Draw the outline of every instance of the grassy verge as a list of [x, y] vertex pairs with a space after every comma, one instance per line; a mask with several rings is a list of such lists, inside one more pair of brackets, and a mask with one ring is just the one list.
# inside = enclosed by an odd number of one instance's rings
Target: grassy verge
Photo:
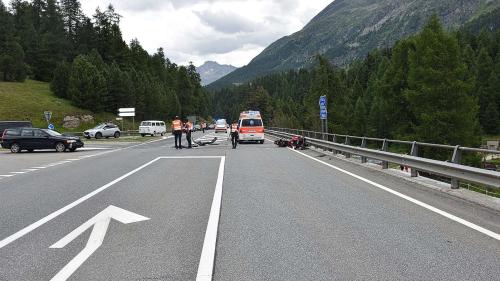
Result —
[[[117, 116], [115, 114], [105, 113], [96, 114], [90, 111], [81, 109], [72, 105], [68, 100], [62, 99], [54, 96], [48, 83], [30, 80], [23, 83], [9, 82], [0, 82], [0, 120], [26, 120], [32, 122], [34, 127], [41, 127], [43, 128], [48, 127], [43, 115], [44, 111], [52, 111], [53, 115], [51, 121], [55, 126], [56, 130], [67, 132], [80, 132], [90, 128], [102, 122], [109, 121], [114, 121]], [[80, 125], [80, 127], [72, 129], [66, 129], [62, 127], [64, 116], [80, 116], [82, 115], [90, 115], [94, 116], [94, 122]], [[131, 128], [131, 122], [125, 126]]]

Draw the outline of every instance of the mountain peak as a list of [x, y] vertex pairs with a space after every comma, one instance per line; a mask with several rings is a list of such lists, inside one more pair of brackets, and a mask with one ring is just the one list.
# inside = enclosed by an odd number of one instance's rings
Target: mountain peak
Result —
[[215, 88], [226, 87], [236, 83], [247, 82], [255, 78], [276, 72], [302, 68], [312, 66], [314, 56], [320, 54], [337, 65], [346, 65], [355, 60], [362, 58], [375, 48], [391, 47], [396, 41], [416, 33], [421, 30], [430, 15], [437, 12], [441, 21], [447, 28], [451, 29], [459, 27], [476, 17], [499, 7], [500, 1], [482, 0], [470, 0], [466, 1], [452, 0], [429, 0], [425, 1], [411, 0], [335, 0], [316, 16], [301, 30], [293, 34], [286, 36], [271, 44], [247, 65], [233, 72], [209, 86]]
[[198, 67], [197, 66], [197, 71], [200, 75], [202, 81], [201, 84], [203, 85], [207, 85], [217, 80], [222, 77], [223, 77], [237, 69], [238, 68], [231, 65], [226, 65], [228, 64], [222, 65], [220, 64], [215, 61], [207, 61], [202, 65]]

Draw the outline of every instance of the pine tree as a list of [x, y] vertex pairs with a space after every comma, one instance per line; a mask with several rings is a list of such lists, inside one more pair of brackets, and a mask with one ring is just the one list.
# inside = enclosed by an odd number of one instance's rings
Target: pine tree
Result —
[[459, 48], [456, 39], [445, 33], [437, 17], [433, 16], [420, 34], [415, 37], [414, 49], [410, 50], [409, 61], [408, 90], [404, 91], [412, 112], [415, 116], [416, 122], [414, 126], [416, 140], [437, 143], [469, 145], [477, 145], [477, 138], [474, 134], [476, 130], [478, 108], [473, 98], [468, 94], [471, 86], [464, 81], [466, 68], [460, 58]]
[[68, 95], [72, 102], [77, 106], [97, 112], [102, 112], [104, 109], [104, 98], [107, 92], [106, 85], [106, 81], [102, 73], [98, 69], [97, 67], [92, 64], [88, 57], [81, 55], [74, 60], [71, 73], [68, 84]]
[[12, 17], [7, 11], [6, 8], [0, 0], [0, 70], [1, 78], [5, 81], [24, 81], [27, 74], [27, 67], [24, 61], [25, 55], [23, 50], [17, 39], [14, 35], [14, 25]]
[[366, 126], [367, 114], [365, 105], [362, 97], [359, 97], [355, 105], [354, 112], [353, 111], [352, 130], [353, 134], [360, 136], [364, 136], [366, 131]]
[[52, 81], [51, 82], [51, 89], [54, 94], [59, 97], [64, 98], [69, 98], [68, 93], [68, 84], [71, 72], [71, 65], [63, 60], [58, 66], [54, 72], [54, 77]]
[[489, 117], [486, 112], [486, 108], [487, 108], [492, 98], [492, 93], [489, 92], [490, 87], [489, 84], [490, 77], [492, 73], [494, 65], [493, 60], [490, 56], [485, 46], [480, 49], [477, 59], [477, 63], [476, 86], [475, 93], [479, 102], [479, 121], [482, 127], [484, 128], [488, 125], [489, 121]]

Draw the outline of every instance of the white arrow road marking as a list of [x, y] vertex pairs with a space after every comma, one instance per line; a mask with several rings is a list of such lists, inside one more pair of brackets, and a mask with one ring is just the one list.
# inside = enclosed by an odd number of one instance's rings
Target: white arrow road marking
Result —
[[50, 280], [53, 281], [65, 281], [102, 245], [105, 236], [111, 219], [114, 219], [124, 224], [126, 224], [148, 220], [149, 218], [142, 216], [120, 208], [111, 205], [95, 216], [77, 228], [50, 247], [51, 248], [63, 248], [93, 225], [93, 228], [88, 241], [84, 249], [76, 256]]

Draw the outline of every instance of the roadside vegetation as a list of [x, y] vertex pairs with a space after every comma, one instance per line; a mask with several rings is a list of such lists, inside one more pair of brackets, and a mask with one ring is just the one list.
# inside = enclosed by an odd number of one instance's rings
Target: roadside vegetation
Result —
[[[104, 113], [95, 114], [88, 110], [84, 110], [74, 106], [67, 100], [56, 97], [51, 91], [48, 83], [30, 80], [28, 80], [23, 83], [15, 82], [0, 82], [0, 120], [25, 120], [32, 121], [34, 127], [46, 128], [47, 126], [43, 113], [48, 110], [52, 111], [51, 123], [55, 125], [56, 130], [63, 132], [81, 132], [102, 122], [115, 120], [116, 114]], [[94, 123], [82, 124], [78, 128], [72, 129], [64, 129], [62, 126], [64, 116], [71, 116], [90, 115], [94, 116]], [[126, 125], [132, 126], [131, 123]]]
[[[500, 31], [483, 30], [477, 35], [464, 30], [449, 32], [444, 30], [437, 17], [433, 15], [421, 32], [399, 42], [392, 48], [372, 51], [365, 59], [356, 61], [345, 69], [338, 68], [321, 56], [317, 56], [317, 65], [313, 68], [268, 75], [240, 86], [219, 90], [211, 94], [215, 115], [234, 116], [244, 108], [260, 109], [268, 124], [274, 126], [320, 130], [318, 99], [322, 94], [328, 97], [328, 130], [333, 133], [394, 139], [413, 140], [425, 142], [476, 147], [481, 146], [481, 134], [500, 135]], [[422, 148], [421, 155], [432, 155], [444, 161], [451, 153]], [[478, 165], [480, 159], [473, 155], [464, 160]]]
[[194, 66], [178, 66], [165, 57], [163, 49], [159, 47], [155, 54], [151, 55], [135, 39], [128, 43], [123, 40], [119, 24], [121, 17], [110, 4], [105, 10], [97, 9], [90, 18], [82, 12], [79, 0], [45, 0], [33, 1], [19, 0], [11, 1], [8, 7], [0, 0], [0, 80], [23, 82], [27, 78], [51, 83], [51, 90], [58, 97], [68, 100], [74, 106], [97, 113], [116, 113], [120, 107], [135, 107], [137, 120], [152, 119], [168, 120], [177, 115], [196, 115], [207, 116], [207, 102], [206, 95], [200, 84], [200, 78]]

